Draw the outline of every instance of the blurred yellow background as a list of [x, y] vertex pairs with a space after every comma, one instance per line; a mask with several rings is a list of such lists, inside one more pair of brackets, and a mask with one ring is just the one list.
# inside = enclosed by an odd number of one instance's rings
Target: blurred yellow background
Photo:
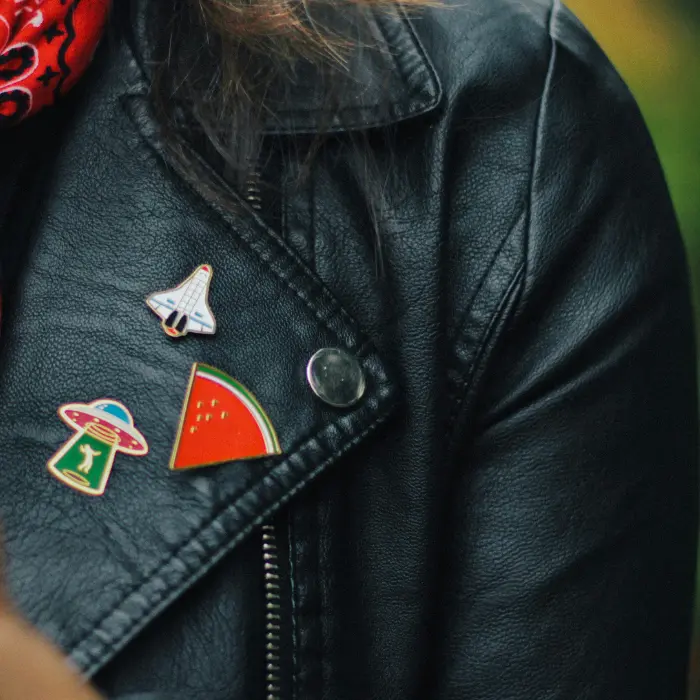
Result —
[[[657, 146], [666, 174], [688, 250], [689, 261], [694, 279], [694, 300], [700, 328], [700, 0], [565, 0], [600, 43], [634, 93], [642, 109]], [[691, 657], [691, 683], [689, 700], [700, 700], [700, 576], [697, 591], [695, 640]]]

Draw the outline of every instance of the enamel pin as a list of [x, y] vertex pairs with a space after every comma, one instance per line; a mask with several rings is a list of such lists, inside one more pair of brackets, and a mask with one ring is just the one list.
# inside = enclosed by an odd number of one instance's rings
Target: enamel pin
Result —
[[148, 446], [144, 436], [135, 428], [133, 418], [128, 409], [121, 403], [110, 399], [100, 399], [89, 404], [76, 403], [66, 404], [57, 409], [62, 420], [77, 432], [48, 462], [49, 472], [66, 485], [85, 494], [97, 496], [104, 493], [117, 452], [138, 456], [147, 454]]
[[217, 369], [201, 363], [194, 363], [183, 406], [177, 435], [170, 462], [170, 469], [175, 471], [214, 465], [236, 460], [253, 459], [281, 453], [278, 438], [270, 420], [254, 396], [239, 382]]
[[209, 306], [208, 297], [210, 284], [213, 271], [211, 265], [199, 265], [191, 275], [175, 288], [161, 292], [154, 293], [147, 298], [146, 302], [150, 309], [161, 318], [161, 325], [166, 334], [173, 338], [185, 336], [188, 332], [202, 334], [214, 334], [216, 329], [216, 321]]

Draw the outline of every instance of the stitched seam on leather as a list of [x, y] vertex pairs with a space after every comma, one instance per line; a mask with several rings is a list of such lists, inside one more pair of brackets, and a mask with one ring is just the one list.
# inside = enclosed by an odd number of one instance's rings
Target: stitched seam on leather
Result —
[[[402, 103], [400, 108], [396, 101], [393, 106], [399, 118], [426, 113], [440, 102], [443, 92], [442, 84], [432, 61], [425, 50], [411, 22], [402, 7], [397, 6], [397, 10], [401, 15], [401, 23], [413, 40], [413, 47], [407, 47], [406, 52], [422, 59], [424, 72], [432, 79], [431, 90], [419, 85], [420, 98], [415, 95], [415, 86], [412, 81], [407, 80], [407, 73], [399, 67], [403, 82], [413, 88], [411, 103], [421, 98], [429, 98], [434, 91], [434, 96], [416, 112], [413, 104]], [[130, 71], [130, 79], [133, 83], [127, 87], [126, 97], [138, 97], [147, 98], [149, 91], [149, 83], [152, 76], [145, 57], [140, 53], [138, 42], [134, 45], [130, 40], [123, 40], [123, 45], [129, 56], [126, 62]], [[351, 105], [335, 110], [336, 115], [353, 115], [350, 119], [360, 123], [351, 128], [375, 128], [393, 123], [394, 119], [380, 119], [380, 107], [375, 100], [375, 104]], [[269, 127], [264, 129], [264, 133], [275, 134], [316, 133], [317, 125], [312, 124], [306, 127], [293, 126], [289, 128]], [[324, 113], [323, 108], [309, 109], [286, 109], [279, 115], [284, 118], [298, 116], [315, 119]], [[375, 20], [386, 38], [386, 32], [381, 21], [381, 14], [375, 12]], [[393, 61], [398, 65], [396, 56]]]
[[[355, 113], [368, 112], [377, 117], [380, 111], [376, 102], [371, 103], [347, 105], [333, 110], [333, 115], [343, 115]], [[136, 78], [134, 84], [124, 93], [124, 97], [134, 97], [148, 99], [149, 89], [143, 78]], [[283, 116], [305, 116], [315, 118], [319, 115], [325, 115], [324, 110], [320, 108], [314, 109], [286, 109], [279, 114]], [[437, 75], [421, 46], [420, 56], [424, 56], [427, 63], [427, 67], [432, 77], [437, 82]], [[361, 128], [377, 126], [385, 123], [386, 119], [377, 119], [368, 123], [362, 123]], [[398, 65], [396, 57], [393, 58], [405, 83], [408, 83], [403, 71]], [[292, 133], [296, 130], [292, 126], [290, 130], [282, 129], [282, 133]], [[404, 109], [398, 109], [399, 114], [404, 114]], [[429, 106], [438, 100], [432, 100]], [[416, 41], [418, 40], [410, 27]], [[392, 107], [399, 107], [396, 103]], [[440, 95], [440, 89], [436, 94]], [[276, 127], [273, 133], [277, 133]]]
[[[298, 297], [324, 327], [338, 339], [339, 334], [313, 303], [309, 295], [309, 290], [303, 290], [292, 283], [290, 271], [279, 269], [279, 263], [283, 262], [290, 267], [296, 264], [303, 272], [306, 266], [291, 253], [281, 248], [279, 243], [273, 237], [266, 233], [266, 237], [274, 246], [274, 250], [269, 252], [263, 249], [258, 249], [259, 244], [255, 241], [248, 240], [240, 234], [233, 222], [229, 222], [224, 214], [205, 199], [204, 203], [224, 221], [233, 232], [258, 258], [262, 262], [266, 263], [274, 274]], [[325, 285], [317, 284], [312, 280], [306, 280], [307, 284], [312, 287], [318, 288], [319, 295], [331, 308], [330, 319], [343, 319], [352, 330], [354, 335], [358, 335], [359, 331], [354, 320], [328, 291]], [[268, 228], [260, 221], [256, 214], [249, 210], [264, 230]], [[357, 341], [353, 338], [350, 347], [355, 348]]]
[[[330, 325], [332, 320], [342, 320], [352, 331], [352, 335], [359, 336], [360, 332], [355, 321], [332, 294], [324, 284], [315, 282], [303, 261], [297, 257], [293, 251], [286, 249], [276, 234], [270, 235], [267, 227], [247, 205], [237, 193], [231, 192], [239, 203], [263, 230], [272, 250], [260, 249], [260, 239], [249, 240], [241, 234], [234, 221], [230, 220], [228, 215], [212, 202], [190, 182], [177, 175], [178, 180], [196, 196], [208, 210], [215, 214], [240, 241], [284, 283], [286, 287], [296, 295], [312, 313], [318, 322], [340, 341], [339, 332]], [[291, 274], [278, 268], [281, 261], [289, 267], [296, 266], [306, 278], [307, 286], [314, 290], [303, 290], [291, 282]], [[166, 165], [167, 161], [157, 139], [150, 137], [135, 123], [137, 130], [156, 152]], [[329, 306], [329, 318], [325, 318], [314, 305], [309, 295], [309, 291], [314, 292]], [[220, 180], [217, 174], [197, 154], [193, 154], [199, 164], [210, 176]], [[355, 349], [359, 338], [351, 338], [347, 349]], [[129, 109], [126, 113], [131, 116]]]
[[[527, 283], [527, 278], [531, 235], [535, 180], [540, 160], [541, 145], [543, 140], [543, 125], [549, 93], [550, 95], [556, 57], [556, 46], [553, 34], [553, 28], [561, 0], [552, 0], [547, 24], [550, 43], [550, 53], [539, 106], [534, 128], [527, 212], [527, 221], [525, 227], [523, 260], [516, 273], [523, 281], [523, 288]], [[486, 332], [481, 335], [474, 358], [465, 375], [461, 376], [457, 383], [456, 391], [451, 392], [453, 396], [460, 392], [448, 419], [448, 431], [452, 431], [467, 394], [465, 389], [481, 359], [486, 341], [494, 324], [498, 319], [499, 311], [491, 318]], [[516, 278], [513, 276], [497, 308], [502, 311], [504, 302], [511, 290]], [[465, 323], [455, 335], [457, 341], [464, 332]], [[499, 255], [496, 255], [492, 264], [489, 268], [490, 273]], [[489, 275], [484, 275], [479, 288], [484, 284]], [[504, 239], [503, 246], [510, 236]], [[479, 297], [477, 292], [472, 299]]]
[[317, 188], [317, 165], [314, 163], [309, 174], [308, 199], [309, 230], [310, 242], [310, 258], [311, 256], [310, 266], [314, 271], [316, 270], [317, 252], [317, 244], [318, 238], [315, 234], [316, 216], [316, 209], [315, 205]]
[[[270, 255], [270, 259], [266, 260], [266, 252], [256, 250], [255, 244], [239, 236], [246, 246], [257, 255], [260, 261], [265, 262], [285, 285], [291, 291], [300, 299], [316, 319], [320, 323], [339, 340], [338, 331], [331, 326], [330, 322], [314, 305], [308, 294], [308, 290], [303, 290], [292, 283], [289, 272], [279, 269], [275, 269], [279, 261], [284, 260], [286, 256], [283, 252], [278, 250]], [[347, 316], [345, 310], [336, 307], [330, 314], [331, 319], [342, 318], [352, 329], [354, 335], [358, 333], [354, 320]], [[353, 337], [349, 348], [355, 349], [357, 341]], [[320, 290], [322, 297], [325, 291]], [[287, 260], [288, 265], [293, 263]]]
[[[362, 116], [362, 124], [354, 128], [364, 129], [387, 125], [393, 123], [393, 119], [369, 119], [361, 112], [366, 112], [376, 117], [379, 110], [376, 104], [368, 104], [364, 105], [352, 105], [333, 110], [333, 115], [344, 115], [356, 112], [358, 117]], [[147, 100], [149, 93], [148, 88], [141, 85], [136, 85], [122, 96], [128, 99], [133, 98]], [[306, 116], [315, 117], [319, 114], [323, 114], [323, 110], [300, 110], [285, 110], [282, 116]], [[263, 130], [264, 134], [273, 135], [277, 134], [286, 135], [294, 135], [299, 127], [292, 127], [288, 129], [282, 128], [276, 128], [272, 130]], [[403, 118], [404, 110], [397, 108], [397, 114]], [[316, 133], [316, 130], [310, 130], [303, 133]], [[432, 108], [432, 102], [426, 109]], [[317, 125], [311, 125], [312, 129]]]
[[[133, 47], [125, 40], [125, 47], [130, 56], [128, 66], [131, 70], [131, 84], [127, 86], [126, 96], [137, 97], [147, 97], [149, 93], [150, 72]], [[405, 47], [406, 52], [423, 59], [424, 68], [433, 80], [433, 85], [437, 87], [436, 96], [439, 97], [441, 92], [441, 86], [439, 78], [432, 62], [426, 52], [411, 23], [401, 8], [396, 8], [401, 14], [401, 22], [413, 40], [413, 46]], [[378, 112], [378, 107], [376, 103], [353, 104], [334, 110], [334, 114], [344, 114], [363, 111]], [[283, 116], [292, 115], [304, 115], [316, 117], [320, 114], [325, 114], [323, 108], [310, 109], [306, 108], [286, 109], [279, 113]], [[404, 82], [410, 85], [405, 68], [398, 63], [399, 57], [393, 55], [394, 62], [398, 69]], [[375, 20], [386, 36], [386, 32], [381, 22], [381, 15], [375, 13]]]
[[[395, 9], [400, 15], [401, 22], [413, 42], [413, 46], [407, 46], [408, 40], [404, 44], [404, 53], [400, 54], [392, 52], [392, 57], [404, 83], [409, 86], [415, 91], [416, 75], [411, 75], [416, 69], [410, 70], [407, 64], [407, 56], [420, 61], [422, 72], [428, 73], [432, 83], [431, 88], [436, 88], [433, 103], [439, 101], [442, 91], [441, 83], [433, 64], [426, 52], [413, 26], [402, 7], [397, 4]], [[387, 32], [382, 23], [384, 19], [380, 11], [374, 10], [375, 20], [386, 37]], [[419, 90], [426, 99], [431, 91], [425, 89], [423, 85], [418, 85]]]
[[484, 273], [480, 279], [475, 291], [467, 303], [458, 323], [455, 324], [455, 328], [448, 337], [448, 343], [455, 345], [464, 334], [469, 320], [469, 316], [485, 285], [491, 277], [495, 265], [502, 254], [505, 247], [510, 241], [512, 236], [516, 235], [515, 232], [516, 224], [503, 239], [494, 252], [486, 268]]
[[[131, 98], [148, 99], [149, 93], [149, 89], [143, 78], [136, 78], [134, 84], [128, 87], [122, 97]], [[372, 113], [378, 112], [376, 103], [372, 104], [368, 103], [359, 105], [356, 104], [338, 108], [333, 110], [333, 115], [341, 115], [355, 112], [359, 113], [364, 111]], [[323, 109], [301, 109], [286, 109], [280, 113], [283, 117], [290, 116], [298, 116], [317, 117], [319, 114], [324, 115]], [[383, 124], [385, 120], [377, 120], [367, 124], [363, 123], [361, 128], [371, 127], [376, 125]], [[288, 129], [281, 128], [281, 133], [287, 133], [291, 134], [295, 132], [295, 127]], [[278, 126], [271, 132], [275, 134], [278, 133]], [[271, 133], [266, 130], [265, 133]]]
[[290, 239], [289, 222], [289, 188], [285, 177], [281, 177], [280, 186], [280, 191], [281, 201], [280, 208], [281, 212], [280, 217], [280, 235], [282, 239], [289, 243]]
[[534, 206], [534, 193], [536, 177], [540, 163], [540, 156], [544, 139], [543, 125], [549, 97], [551, 90], [557, 53], [553, 30], [561, 0], [552, 0], [547, 26], [550, 43], [550, 54], [535, 126], [532, 153], [529, 194], [528, 219], [525, 231], [525, 278], [526, 282], [529, 268], [530, 252], [530, 245], [532, 230], [532, 214]]
[[[80, 651], [80, 647], [88, 643], [91, 637], [136, 594], [141, 594], [148, 599], [148, 595], [140, 593], [144, 588], [157, 582], [160, 588], [169, 591], [169, 595], [147, 605], [147, 610], [132, 618], [121, 636], [110, 644], [103, 641], [98, 642], [102, 646], [108, 646], [116, 652], [121, 648], [118, 642], [128, 640], [130, 633], [136, 629], [139, 622], [151, 619], [210, 569], [216, 562], [256, 528], [265, 521], [282, 505], [287, 502], [309, 482], [332, 462], [339, 458], [360, 442], [387, 418], [389, 409], [347, 443], [340, 450], [334, 451], [326, 445], [327, 458], [292, 487], [270, 503], [266, 508], [234, 537], [211, 551], [202, 543], [206, 561], [201, 562], [175, 585], [170, 585], [159, 576], [187, 547], [194, 543], [225, 515], [236, 510], [242, 501], [268, 478], [289, 464], [292, 458], [301, 459], [303, 452], [308, 450], [332, 428], [339, 429], [346, 417], [341, 418], [328, 426], [321, 434], [310, 438], [282, 464], [264, 475], [235, 499], [233, 503], [227, 503], [195, 530], [192, 536], [184, 542], [152, 571], [145, 575], [141, 581], [126, 592], [122, 598], [94, 623], [91, 629], [67, 645], [72, 655]], [[84, 671], [90, 675], [98, 670], [101, 660], [92, 653], [84, 650], [85, 657], [93, 662]], [[226, 526], [221, 528], [226, 534]], [[104, 650], [98, 654], [104, 656]]]
[[482, 333], [472, 360], [464, 374], [460, 376], [456, 383], [455, 389], [451, 393], [452, 397], [457, 397], [453, 404], [448, 420], [447, 431], [451, 437], [447, 443], [451, 445], [454, 441], [454, 430], [466, 399], [469, 394], [468, 387], [471, 382], [472, 378], [484, 357], [487, 343], [492, 334], [493, 330], [502, 318], [504, 311], [508, 306], [508, 301], [524, 279], [525, 264], [521, 263], [514, 271], [507, 286], [501, 295], [495, 311], [491, 316]]

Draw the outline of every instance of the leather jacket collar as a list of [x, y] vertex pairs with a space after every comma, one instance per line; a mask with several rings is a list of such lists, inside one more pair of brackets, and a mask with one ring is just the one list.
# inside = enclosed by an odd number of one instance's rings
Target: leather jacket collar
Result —
[[[291, 90], [285, 85], [284, 99], [269, 118], [265, 130], [269, 134], [312, 134], [319, 131], [334, 132], [379, 127], [426, 113], [438, 105], [442, 97], [442, 88], [437, 74], [405, 12], [398, 4], [389, 9], [369, 9], [361, 23], [356, 18], [343, 16], [331, 7], [329, 17], [323, 21], [341, 35], [357, 37], [370, 36], [373, 46], [354, 51], [347, 70], [347, 81], [331, 116], [324, 109], [323, 79], [317, 66], [306, 63], [299, 67], [297, 80]], [[133, 0], [131, 11], [132, 46], [143, 79], [138, 91], [147, 90], [148, 74], [153, 63], [151, 42], [148, 35], [149, 12], [154, 6], [151, 0]]]

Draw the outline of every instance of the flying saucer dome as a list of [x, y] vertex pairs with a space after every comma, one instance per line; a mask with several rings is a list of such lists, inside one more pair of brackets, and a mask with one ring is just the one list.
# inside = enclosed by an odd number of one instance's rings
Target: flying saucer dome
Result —
[[119, 451], [134, 455], [145, 455], [148, 451], [147, 442], [142, 434], [135, 428], [133, 417], [127, 408], [119, 402], [109, 399], [99, 399], [89, 404], [79, 403], [64, 404], [59, 410], [62, 417], [66, 422], [77, 430], [85, 430], [91, 425], [107, 428], [117, 437], [116, 444]]

